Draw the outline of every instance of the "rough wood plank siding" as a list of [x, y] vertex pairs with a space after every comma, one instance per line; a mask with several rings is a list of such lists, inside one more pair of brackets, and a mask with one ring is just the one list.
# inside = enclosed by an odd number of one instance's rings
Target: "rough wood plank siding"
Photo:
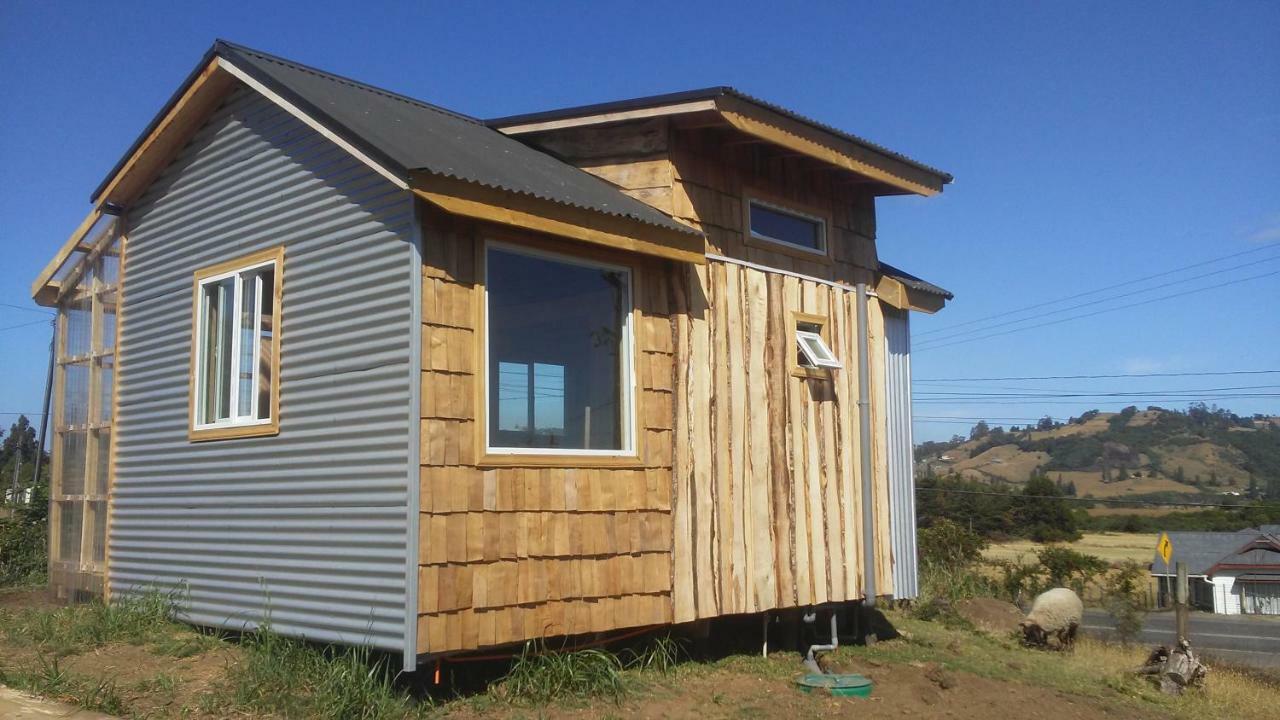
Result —
[[671, 622], [671, 499], [673, 351], [669, 298], [670, 265], [661, 262], [636, 277], [635, 301], [641, 315], [635, 328], [637, 392], [636, 411], [644, 468], [596, 468], [478, 467], [476, 383], [482, 382], [478, 328], [477, 245], [485, 226], [427, 211], [424, 232], [421, 457], [421, 509], [419, 595], [419, 652], [430, 653], [467, 649], [528, 639]]
[[[811, 162], [799, 158], [778, 156], [763, 145], [725, 142], [724, 132], [713, 129], [679, 130], [672, 132], [669, 156], [673, 166], [673, 211], [676, 217], [702, 229], [707, 235], [707, 252], [815, 277], [849, 283], [873, 280], [872, 269], [878, 267], [875, 243], [874, 196], [854, 185], [842, 185], [835, 174], [816, 168]], [[752, 195], [814, 211], [828, 219], [828, 240], [831, 250], [830, 262], [803, 258], [748, 243], [746, 239], [744, 202]]]
[[[712, 262], [705, 268], [690, 268], [676, 291], [680, 310], [677, 314], [674, 558], [674, 621], [862, 598], [865, 579], [862, 565], [861, 480], [859, 476], [856, 296], [852, 291], [723, 262]], [[828, 317], [832, 350], [846, 365], [827, 379], [797, 377], [788, 369], [795, 350], [787, 335], [787, 317], [795, 311]], [[883, 456], [883, 431], [878, 431], [873, 451], [878, 595], [892, 593], [888, 539], [887, 477]], [[881, 373], [872, 373], [873, 387], [883, 382]], [[881, 320], [871, 320], [873, 340]], [[878, 305], [872, 301], [872, 317], [878, 318]]]
[[[857, 328], [854, 291], [714, 260], [706, 266], [677, 268], [672, 278], [675, 368], [672, 512], [672, 617], [674, 622], [861, 598], [864, 579], [857, 390], [857, 332], [868, 332], [871, 346], [873, 501], [876, 505], [877, 594], [892, 593], [884, 407], [883, 316], [872, 298], [867, 328]], [[708, 253], [851, 285], [875, 280], [876, 267], [874, 196], [807, 160], [782, 156], [761, 144], [740, 143], [724, 129], [681, 127], [677, 121], [659, 118], [608, 126], [545, 132], [525, 139], [621, 187], [625, 191], [706, 232]], [[750, 196], [797, 206], [823, 216], [828, 225], [829, 259], [798, 257], [747, 241], [745, 203]], [[796, 351], [789, 321], [795, 311], [828, 317], [831, 346], [845, 366], [828, 380], [798, 378], [791, 373]]]

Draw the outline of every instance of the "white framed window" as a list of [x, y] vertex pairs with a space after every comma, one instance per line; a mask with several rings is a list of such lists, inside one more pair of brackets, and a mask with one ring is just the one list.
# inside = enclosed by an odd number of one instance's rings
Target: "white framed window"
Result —
[[279, 335], [283, 248], [276, 248], [198, 271], [195, 276], [190, 438], [195, 440], [268, 434], [278, 431]]
[[750, 237], [755, 240], [784, 245], [804, 252], [823, 256], [827, 255], [826, 222], [823, 218], [780, 206], [757, 199], [748, 199], [748, 221]]
[[490, 240], [486, 245], [484, 265], [485, 452], [496, 455], [634, 455], [635, 449], [633, 342], [632, 333], [632, 271], [625, 267]]
[[816, 332], [797, 329], [796, 336], [799, 351], [805, 362], [801, 364], [809, 367], [842, 368], [841, 363], [834, 355], [821, 336]]

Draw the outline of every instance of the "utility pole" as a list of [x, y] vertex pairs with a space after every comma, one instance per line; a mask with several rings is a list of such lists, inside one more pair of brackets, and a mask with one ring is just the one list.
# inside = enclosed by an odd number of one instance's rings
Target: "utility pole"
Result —
[[11, 500], [14, 505], [17, 505], [19, 496], [18, 491], [20, 469], [22, 462], [22, 454], [20, 448], [15, 447], [15, 464], [12, 479], [12, 496]]
[[1189, 640], [1188, 616], [1189, 612], [1188, 605], [1188, 576], [1185, 562], [1177, 562], [1176, 567], [1177, 576], [1176, 589], [1175, 622], [1176, 633], [1175, 644], [1184, 640]]

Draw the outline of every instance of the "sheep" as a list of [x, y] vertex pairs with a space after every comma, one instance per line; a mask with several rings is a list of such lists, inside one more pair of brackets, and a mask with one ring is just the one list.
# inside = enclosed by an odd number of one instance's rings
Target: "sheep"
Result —
[[1049, 637], [1056, 637], [1061, 649], [1070, 649], [1074, 644], [1075, 636], [1082, 618], [1084, 604], [1073, 590], [1059, 587], [1046, 591], [1035, 598], [1031, 610], [1020, 624], [1025, 644], [1047, 648]]

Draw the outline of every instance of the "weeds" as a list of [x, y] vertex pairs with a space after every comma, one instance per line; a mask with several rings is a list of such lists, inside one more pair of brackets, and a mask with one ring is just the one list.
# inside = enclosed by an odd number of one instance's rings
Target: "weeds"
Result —
[[588, 649], [569, 652], [547, 652], [544, 642], [526, 644], [507, 675], [501, 681], [499, 692], [505, 699], [537, 705], [545, 705], [554, 700], [565, 698], [583, 699], [603, 696], [618, 701], [626, 692], [622, 675], [624, 666], [616, 655], [597, 649]]
[[45, 696], [65, 701], [86, 709], [112, 714], [123, 714], [126, 710], [126, 704], [117, 691], [115, 680], [108, 678], [95, 678], [72, 673], [62, 667], [59, 658], [37, 655], [36, 667], [27, 671], [0, 671], [0, 683]]
[[392, 671], [387, 660], [366, 647], [314, 646], [303, 641], [283, 637], [266, 626], [245, 637], [242, 644], [248, 652], [245, 660], [233, 668], [229, 679], [231, 700], [236, 706], [259, 712], [290, 717], [372, 720], [411, 717], [424, 713], [430, 706], [415, 705], [411, 698], [394, 687]]
[[664, 675], [671, 674], [686, 656], [686, 652], [680, 641], [668, 635], [658, 636], [638, 650], [627, 649], [622, 654], [622, 664], [626, 669], [644, 672], [654, 672]]
[[108, 605], [98, 601], [59, 608], [53, 611], [29, 609], [18, 612], [0, 611], [0, 619], [7, 640], [15, 645], [31, 646], [42, 652], [63, 656], [115, 642], [121, 642], [138, 645], [157, 642], [170, 637], [182, 628], [172, 621], [175, 603], [172, 596], [153, 592], [137, 596], [122, 598]]

